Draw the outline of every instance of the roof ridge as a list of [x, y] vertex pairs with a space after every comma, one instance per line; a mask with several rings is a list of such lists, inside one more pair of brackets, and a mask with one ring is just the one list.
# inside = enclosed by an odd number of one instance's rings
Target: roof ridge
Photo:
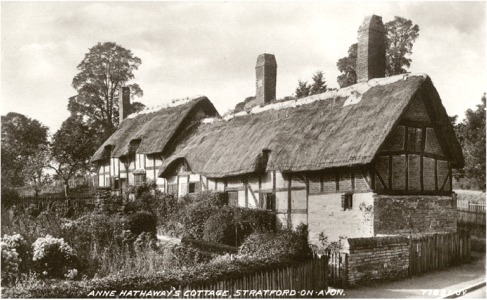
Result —
[[[279, 102], [260, 107], [261, 106], [255, 106], [249, 111], [243, 111], [225, 116], [221, 120], [228, 121], [236, 117], [246, 116], [261, 113], [270, 110], [279, 110], [287, 108], [292, 108], [313, 103], [313, 102], [327, 100], [333, 98], [342, 97], [347, 98], [343, 106], [353, 105], [361, 101], [363, 94], [373, 87], [377, 86], [390, 84], [401, 80], [405, 80], [411, 77], [422, 77], [427, 79], [428, 75], [424, 73], [405, 73], [388, 77], [379, 78], [375, 78], [343, 88], [336, 90], [330, 90], [323, 93], [309, 96], [302, 98]], [[213, 123], [208, 121], [203, 123]]]
[[152, 113], [157, 112], [163, 109], [184, 105], [194, 100], [196, 100], [202, 98], [206, 98], [206, 96], [202, 95], [195, 95], [195, 96], [178, 99], [175, 99], [171, 100], [171, 103], [165, 103], [149, 107], [146, 107], [142, 110], [138, 112], [133, 113], [127, 116], [126, 119], [129, 119], [137, 117], [137, 116]]

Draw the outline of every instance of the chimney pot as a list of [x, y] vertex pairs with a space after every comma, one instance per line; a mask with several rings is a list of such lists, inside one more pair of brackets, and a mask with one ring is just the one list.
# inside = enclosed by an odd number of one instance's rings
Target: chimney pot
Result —
[[356, 70], [358, 82], [364, 82], [370, 79], [375, 78], [385, 77], [386, 61], [385, 47], [386, 49], [385, 33], [386, 31], [382, 21], [382, 17], [374, 15], [370, 16], [367, 16], [364, 20], [358, 31], [358, 46]]
[[277, 65], [276, 60], [274, 55], [265, 53], [258, 56], [256, 66], [256, 103], [266, 105], [276, 98], [276, 87]]

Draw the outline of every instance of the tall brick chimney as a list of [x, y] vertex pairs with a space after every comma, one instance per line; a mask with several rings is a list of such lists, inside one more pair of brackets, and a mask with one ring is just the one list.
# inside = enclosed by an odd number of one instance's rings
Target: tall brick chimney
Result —
[[357, 78], [357, 82], [364, 82], [370, 79], [375, 78], [385, 77], [386, 62], [385, 47], [386, 49], [385, 32], [385, 28], [382, 21], [382, 17], [373, 15], [371, 16], [367, 16], [364, 20], [358, 31], [358, 47], [356, 68]]
[[123, 86], [120, 88], [119, 97], [119, 125], [130, 113], [130, 88], [128, 87]]
[[256, 66], [256, 103], [265, 105], [269, 104], [272, 99], [273, 101], [276, 97], [276, 87], [277, 65], [276, 60], [274, 55], [265, 53], [258, 56]]

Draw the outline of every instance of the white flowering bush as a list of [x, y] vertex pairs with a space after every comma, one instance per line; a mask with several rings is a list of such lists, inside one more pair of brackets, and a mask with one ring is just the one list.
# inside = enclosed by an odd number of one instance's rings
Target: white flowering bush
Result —
[[47, 234], [44, 238], [38, 238], [33, 244], [33, 258], [37, 271], [47, 277], [59, 277], [61, 278], [68, 274], [68, 270], [75, 269], [77, 261], [77, 256], [73, 249], [61, 238], [55, 238]]
[[19, 262], [18, 267], [19, 272], [26, 273], [30, 265], [30, 248], [27, 243], [25, 239], [19, 234], [8, 235], [6, 234], [2, 237], [1, 242], [4, 243], [10, 247], [15, 250], [18, 255]]
[[6, 284], [11, 283], [15, 281], [19, 274], [19, 269], [20, 259], [16, 249], [11, 246], [3, 241], [1, 241], [1, 283]]

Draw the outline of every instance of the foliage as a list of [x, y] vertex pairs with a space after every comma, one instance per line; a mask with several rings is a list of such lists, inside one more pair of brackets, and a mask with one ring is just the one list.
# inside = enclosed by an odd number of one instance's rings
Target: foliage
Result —
[[[413, 21], [397, 16], [393, 20], [384, 24], [386, 31], [386, 76], [390, 76], [405, 73], [410, 66], [412, 61], [409, 57], [412, 53], [413, 45], [419, 35], [419, 26], [411, 22]], [[341, 74], [336, 78], [340, 88], [343, 88], [357, 83], [356, 65], [358, 44], [354, 43], [349, 47], [347, 56], [340, 58], [337, 62], [337, 67]]]
[[331, 242], [329, 241], [327, 236], [325, 236], [323, 232], [320, 232], [318, 238], [319, 243], [317, 245], [313, 245], [313, 251], [319, 254], [327, 254], [331, 252], [338, 253], [343, 248], [343, 244], [342, 240], [346, 239], [348, 237], [344, 236], [339, 236], [339, 240]]
[[295, 91], [295, 96], [297, 99], [309, 96], [326, 92], [328, 90], [324, 76], [324, 71], [316, 71], [312, 76], [312, 83], [310, 84], [306, 81], [298, 80], [298, 85]]
[[311, 85], [310, 90], [310, 95], [313, 95], [323, 93], [327, 91], [327, 87], [325, 78], [324, 77], [324, 72], [322, 71], [318, 71], [313, 74], [312, 78], [313, 82]]
[[127, 229], [131, 231], [133, 234], [138, 235], [144, 232], [152, 233], [155, 234], [157, 230], [156, 219], [154, 215], [148, 212], [137, 212], [128, 217], [127, 224]]
[[298, 80], [298, 86], [295, 91], [295, 96], [297, 99], [309, 96], [310, 94], [311, 88], [309, 85], [307, 81], [304, 81]]
[[190, 238], [199, 239], [203, 239], [204, 229], [205, 222], [219, 209], [215, 206], [208, 206], [206, 202], [202, 201], [203, 202], [196, 202], [188, 204], [181, 210], [178, 213], [176, 217], [179, 222], [183, 225], [184, 229], [184, 236]]
[[236, 242], [237, 238], [236, 233], [236, 227], [234, 215], [234, 211], [228, 207], [224, 207], [217, 211], [207, 219], [208, 220], [204, 223], [203, 238], [204, 241], [212, 243], [230, 245], [234, 246]]
[[250, 235], [240, 247], [239, 254], [246, 255], [255, 256], [259, 258], [273, 258], [279, 260], [289, 260], [296, 261], [308, 259], [313, 255], [308, 244], [307, 236], [308, 234], [306, 225], [301, 225], [297, 231], [287, 230], [280, 231], [276, 233], [255, 233]]
[[399, 74], [406, 73], [411, 64], [412, 60], [408, 56], [412, 54], [412, 48], [415, 41], [419, 35], [419, 26], [410, 20], [401, 17], [395, 16], [394, 20], [388, 22], [384, 25], [386, 30], [386, 76], [391, 76]]
[[342, 73], [337, 77], [337, 81], [340, 87], [343, 88], [357, 83], [356, 65], [358, 44], [354, 43], [349, 47], [347, 56], [339, 59], [337, 63], [338, 70]]
[[77, 261], [77, 256], [72, 248], [61, 238], [55, 238], [47, 234], [46, 237], [37, 239], [32, 246], [33, 246], [33, 257], [32, 259], [35, 265], [37, 271], [47, 277], [54, 277], [61, 278], [68, 274], [68, 270], [74, 269]]
[[19, 274], [19, 267], [21, 260], [15, 248], [10, 245], [6, 243], [2, 240], [1, 243], [1, 281], [2, 285], [12, 283], [18, 278]]
[[84, 173], [90, 170], [89, 160], [96, 149], [94, 138], [95, 134], [94, 130], [83, 124], [80, 118], [78, 118], [71, 116], [63, 122], [60, 129], [53, 135], [52, 150], [52, 155], [57, 165], [50, 167], [55, 170], [58, 176], [64, 181], [65, 187], [65, 195], [67, 196], [69, 187], [68, 184], [70, 179], [79, 172]]
[[2, 243], [4, 243], [16, 251], [19, 260], [18, 267], [19, 272], [24, 273], [28, 271], [29, 266], [31, 262], [31, 253], [30, 248], [27, 243], [25, 239], [19, 234], [15, 234], [11, 235], [4, 234], [1, 240]]
[[[79, 72], [73, 79], [72, 85], [76, 90], [78, 94], [76, 96], [69, 99], [68, 110], [75, 116], [82, 116], [86, 121], [88, 126], [96, 130], [97, 134], [96, 138], [99, 145], [111, 135], [118, 124], [119, 113], [118, 100], [120, 87], [135, 77], [133, 73], [141, 64], [141, 59], [133, 55], [131, 51], [113, 42], [106, 42], [104, 43], [99, 43], [91, 48], [77, 67]], [[131, 96], [142, 96], [143, 92], [138, 84], [134, 83], [126, 86], [130, 87]], [[139, 110], [143, 105], [134, 103], [132, 108], [138, 107]]]
[[2, 209], [10, 208], [11, 206], [16, 204], [20, 199], [19, 193], [18, 193], [16, 189], [1, 185], [1, 201]]
[[40, 149], [45, 149], [48, 144], [47, 136], [48, 134], [48, 128], [35, 119], [31, 119], [19, 113], [11, 112], [1, 118], [1, 183], [2, 187], [16, 187], [21, 186], [31, 178], [24, 177], [27, 171], [26, 168], [30, 163], [37, 162], [37, 159], [44, 157], [36, 157]]
[[466, 112], [466, 117], [463, 122], [455, 126], [455, 130], [459, 141], [461, 145], [465, 159], [465, 166], [463, 169], [456, 172], [457, 179], [464, 177], [471, 180], [475, 181], [482, 190], [485, 190], [486, 176], [486, 129], [485, 125], [486, 115], [486, 94], [484, 93], [481, 99], [481, 104], [477, 105], [477, 109], [474, 111], [469, 108]]

